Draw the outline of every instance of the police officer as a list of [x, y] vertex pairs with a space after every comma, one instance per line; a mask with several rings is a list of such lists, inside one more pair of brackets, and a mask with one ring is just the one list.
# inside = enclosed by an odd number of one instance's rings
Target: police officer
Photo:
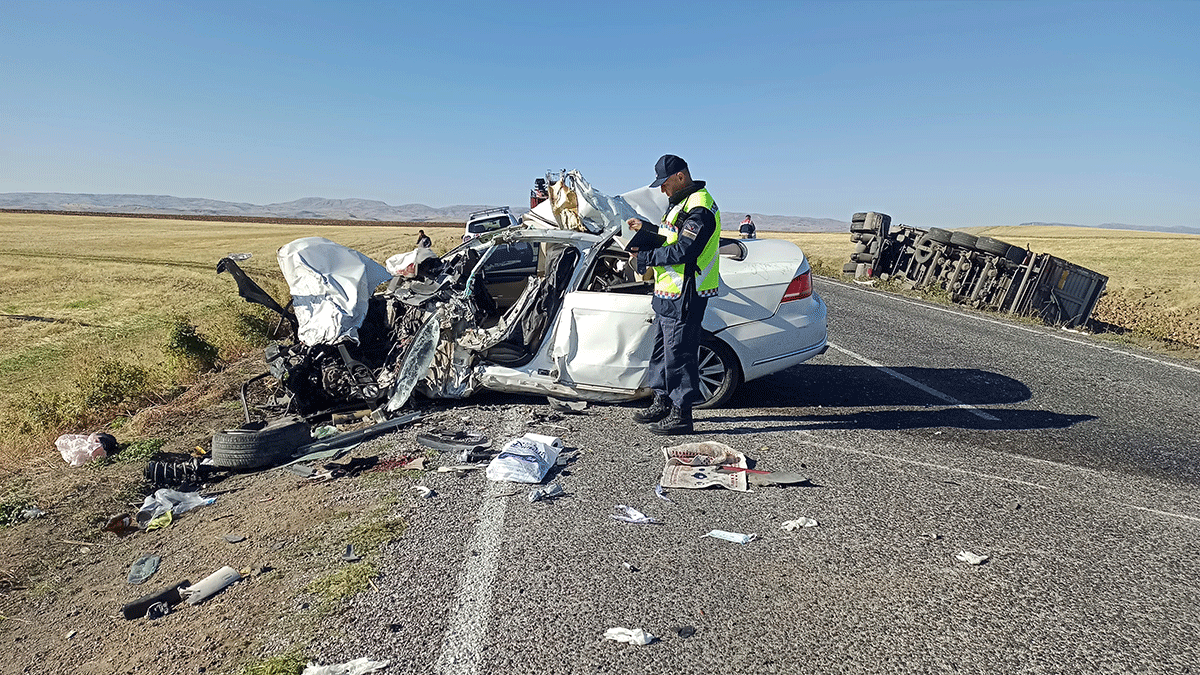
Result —
[[[656, 164], [656, 179], [649, 187], [657, 187], [668, 196], [670, 205], [658, 230], [666, 239], [660, 248], [636, 251], [637, 270], [639, 274], [652, 267], [655, 278], [653, 306], [656, 326], [655, 346], [649, 369], [649, 385], [655, 393], [651, 407], [634, 414], [635, 421], [646, 424], [651, 432], [662, 435], [689, 434], [693, 432], [692, 406], [699, 401], [698, 351], [701, 335], [701, 325], [709, 298], [718, 294], [718, 252], [721, 229], [719, 210], [703, 181], [693, 181], [686, 161], [677, 156], [668, 154], [661, 157]], [[639, 219], [630, 219], [628, 223], [634, 230], [650, 224]]]

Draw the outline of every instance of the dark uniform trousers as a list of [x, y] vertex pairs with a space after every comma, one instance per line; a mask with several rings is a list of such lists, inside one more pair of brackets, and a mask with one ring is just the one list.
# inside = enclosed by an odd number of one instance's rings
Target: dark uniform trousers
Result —
[[[654, 349], [650, 364], [647, 383], [658, 395], [669, 394], [673, 405], [682, 409], [689, 409], [701, 400], [699, 389], [698, 350], [708, 297], [693, 295], [687, 298], [682, 312], [655, 312], [654, 323], [656, 327]], [[690, 282], [685, 289], [684, 293], [693, 293]], [[682, 314], [682, 319], [669, 314]]]

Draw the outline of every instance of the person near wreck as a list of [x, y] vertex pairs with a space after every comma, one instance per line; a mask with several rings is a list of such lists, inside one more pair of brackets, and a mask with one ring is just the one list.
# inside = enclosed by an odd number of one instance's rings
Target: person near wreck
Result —
[[423, 230], [419, 230], [416, 244], [418, 248], [427, 248], [427, 249], [432, 247], [432, 243], [431, 238]]
[[[656, 164], [656, 179], [649, 187], [658, 187], [669, 199], [669, 206], [657, 233], [666, 236], [661, 247], [635, 250], [637, 273], [642, 274], [651, 267], [654, 274], [655, 345], [649, 366], [648, 385], [655, 393], [651, 405], [633, 416], [636, 422], [647, 424], [651, 432], [662, 435], [689, 434], [693, 432], [692, 406], [700, 401], [698, 355], [702, 330], [701, 325], [710, 297], [717, 295], [719, 282], [719, 245], [721, 230], [719, 210], [704, 181], [693, 181], [687, 163], [678, 156], [666, 154]], [[627, 222], [631, 229], [639, 230], [651, 224], [633, 217]]]

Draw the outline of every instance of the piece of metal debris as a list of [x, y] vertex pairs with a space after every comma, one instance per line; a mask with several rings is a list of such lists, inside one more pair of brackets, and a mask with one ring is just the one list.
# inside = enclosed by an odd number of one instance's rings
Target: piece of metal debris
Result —
[[430, 498], [436, 494], [434, 490], [426, 486], [420, 485], [411, 486], [415, 492], [417, 492], [418, 496], [424, 498]]
[[348, 544], [345, 551], [341, 556], [341, 560], [348, 562], [356, 562], [362, 559], [355, 551], [352, 544]]
[[984, 564], [990, 559], [989, 556], [976, 554], [972, 552], [963, 550], [957, 553], [955, 557], [959, 561], [978, 566]]

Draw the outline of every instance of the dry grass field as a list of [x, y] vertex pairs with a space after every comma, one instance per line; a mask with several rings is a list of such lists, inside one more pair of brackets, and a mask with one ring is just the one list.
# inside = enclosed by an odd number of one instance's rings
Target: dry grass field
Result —
[[[230, 253], [247, 252], [254, 256], [241, 265], [271, 293], [286, 302], [288, 294], [274, 254], [281, 245], [300, 237], [323, 236], [361, 251], [379, 261], [413, 248], [418, 227], [429, 233], [439, 254], [460, 242], [462, 225], [364, 226], [309, 226], [90, 216], [0, 213], [0, 275], [6, 288], [0, 299], [0, 376], [7, 385], [0, 390], [0, 467], [8, 467], [36, 447], [44, 447], [61, 431], [84, 431], [78, 426], [100, 422], [99, 414], [158, 400], [187, 382], [190, 374], [173, 362], [168, 345], [173, 327], [182, 321], [192, 324], [197, 335], [217, 348], [222, 359], [230, 360], [260, 345], [247, 325], [269, 318], [237, 296], [233, 278], [215, 273], [217, 260]], [[139, 381], [139, 390], [120, 395], [131, 379]]]

